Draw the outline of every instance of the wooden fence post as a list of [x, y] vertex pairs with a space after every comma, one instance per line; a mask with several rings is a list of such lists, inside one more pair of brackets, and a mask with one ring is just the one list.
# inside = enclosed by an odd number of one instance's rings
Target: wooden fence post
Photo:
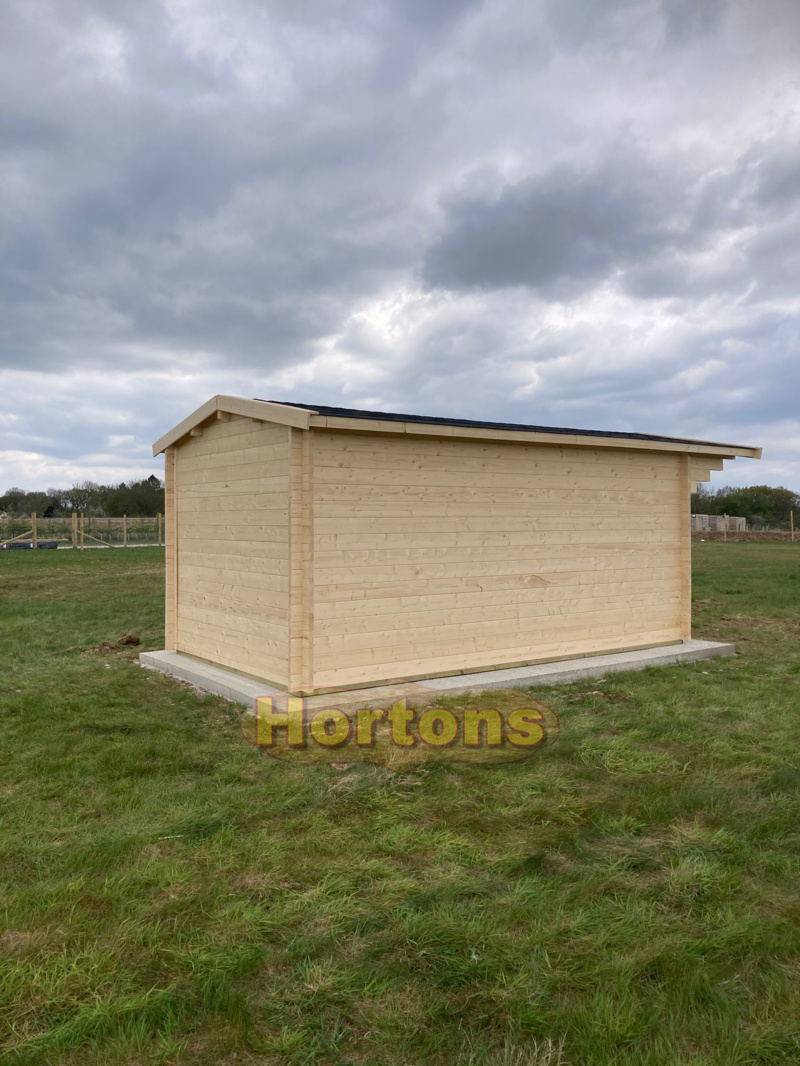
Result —
[[163, 527], [162, 522], [162, 514], [159, 512], [157, 516], [158, 522], [158, 546], [161, 547], [162, 545], [162, 531]]
[[727, 540], [727, 531], [728, 519], [726, 513], [723, 517], [723, 536], [725, 543]]
[[72, 545], [73, 549], [77, 549], [77, 513], [73, 511], [72, 516]]
[[31, 512], [32, 536], [32, 543], [33, 549], [37, 549], [38, 544], [37, 531], [37, 517], [36, 512]]
[[123, 529], [123, 547], [128, 547], [127, 526], [127, 515], [122, 515], [123, 521], [122, 525]]
[[80, 513], [80, 549], [84, 550], [85, 541], [84, 540], [85, 518], [84, 513]]
[[794, 542], [795, 538], [794, 533], [794, 529], [793, 510], [790, 510], [790, 523], [791, 537], [791, 541]]

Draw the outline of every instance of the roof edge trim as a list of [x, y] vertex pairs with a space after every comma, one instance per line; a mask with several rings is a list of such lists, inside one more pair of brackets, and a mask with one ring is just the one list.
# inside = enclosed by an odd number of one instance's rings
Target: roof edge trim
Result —
[[762, 452], [761, 447], [673, 439], [621, 436], [612, 434], [584, 433], [567, 430], [513, 430], [498, 428], [441, 425], [437, 423], [409, 423], [396, 421], [356, 419], [312, 415], [309, 428], [368, 433], [381, 433], [427, 437], [435, 436], [456, 439], [491, 440], [522, 443], [565, 444], [583, 447], [605, 447], [629, 450], [644, 450], [696, 455], [720, 456], [726, 458], [742, 457], [760, 459]]
[[152, 447], [153, 456], [156, 456], [173, 445], [217, 411], [301, 429], [308, 429], [312, 413], [307, 409], [265, 401], [225, 395], [216, 395], [198, 408], [154, 443]]
[[407, 433], [427, 436], [435, 433], [433, 426], [444, 436], [481, 439], [534, 440], [546, 443], [554, 437], [564, 442], [571, 437], [577, 445], [589, 446], [587, 438], [602, 445], [618, 447], [680, 452], [761, 458], [761, 449], [755, 446], [627, 431], [595, 430], [431, 416], [343, 408], [279, 400], [270, 402], [309, 410], [312, 414], [312, 426], [322, 427], [324, 418], [330, 428], [361, 430], [365, 432]]
[[154, 457], [179, 441], [217, 411], [306, 430], [317, 429], [484, 440], [605, 447], [635, 450], [646, 450], [732, 458], [739, 457], [761, 459], [761, 447], [691, 439], [666, 437], [646, 434], [533, 426], [371, 412], [247, 398], [217, 394], [154, 443], [153, 450]]

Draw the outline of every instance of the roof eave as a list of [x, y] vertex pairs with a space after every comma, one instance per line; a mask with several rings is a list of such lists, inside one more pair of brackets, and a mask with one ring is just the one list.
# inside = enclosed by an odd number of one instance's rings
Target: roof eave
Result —
[[218, 411], [302, 429], [321, 429], [429, 437], [448, 437], [453, 439], [494, 440], [520, 443], [565, 444], [583, 447], [600, 447], [734, 458], [738, 457], [761, 459], [761, 447], [694, 441], [665, 441], [606, 435], [588, 435], [554, 431], [494, 429], [488, 427], [443, 425], [439, 423], [407, 422], [398, 420], [340, 417], [316, 414], [312, 409], [262, 400], [217, 394], [155, 442], [152, 449], [154, 457], [174, 445]]
[[721, 456], [727, 458], [743, 457], [761, 459], [762, 449], [758, 447], [708, 442], [675, 442], [617, 437], [612, 434], [588, 436], [570, 433], [506, 430], [472, 427], [450, 426], [438, 424], [324, 416], [311, 414], [309, 428], [348, 431], [425, 436], [436, 436], [461, 439], [496, 440], [522, 443], [567, 444], [585, 447], [606, 447], [630, 450], [643, 450], [695, 455]]
[[264, 401], [224, 395], [215, 395], [153, 444], [152, 450], [155, 457], [176, 443], [217, 412], [253, 418], [258, 421], [270, 422], [308, 430], [312, 412], [304, 409]]

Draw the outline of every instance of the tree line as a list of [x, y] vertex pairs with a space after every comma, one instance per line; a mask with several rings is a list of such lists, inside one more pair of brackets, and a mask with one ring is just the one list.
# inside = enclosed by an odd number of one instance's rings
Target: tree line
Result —
[[66, 489], [49, 488], [45, 491], [29, 491], [19, 488], [10, 488], [0, 499], [0, 515], [10, 518], [26, 517], [35, 512], [38, 518], [67, 516], [74, 512], [92, 516], [104, 516], [115, 517], [126, 515], [133, 517], [151, 517], [164, 512], [164, 483], [152, 474], [146, 479], [109, 485], [101, 485], [91, 481], [82, 481]]
[[746, 517], [750, 529], [788, 529], [790, 525], [790, 512], [794, 511], [795, 526], [800, 525], [800, 495], [784, 487], [772, 487], [764, 485], [745, 487], [724, 486], [714, 490], [699, 484], [698, 492], [692, 495], [691, 509], [693, 514], [726, 515]]
[[[10, 488], [0, 499], [0, 514], [9, 517], [25, 517], [34, 512], [40, 517], [62, 517], [75, 512], [93, 516], [117, 517], [122, 515], [150, 517], [164, 512], [164, 483], [152, 474], [146, 479], [104, 486], [90, 481], [82, 481], [67, 489], [52, 489], [31, 492], [18, 488]], [[791, 510], [795, 511], [795, 522], [800, 526], [800, 495], [784, 487], [756, 486], [741, 488], [726, 486], [713, 490], [701, 484], [691, 500], [691, 513], [708, 514], [726, 514], [745, 517], [750, 528], [789, 528]]]

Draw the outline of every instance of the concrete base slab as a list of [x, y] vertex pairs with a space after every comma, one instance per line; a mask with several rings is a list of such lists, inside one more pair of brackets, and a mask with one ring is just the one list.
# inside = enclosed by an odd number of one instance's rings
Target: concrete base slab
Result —
[[[310, 697], [306, 698], [306, 706], [311, 710], [334, 706], [343, 709], [368, 705], [376, 707], [407, 697], [412, 705], [433, 700], [443, 695], [451, 696], [494, 688], [526, 688], [536, 685], [554, 685], [573, 682], [586, 677], [599, 677], [612, 672], [638, 670], [653, 666], [696, 661], [735, 654], [735, 645], [701, 640], [690, 640], [678, 645], [614, 654], [609, 654], [524, 667], [442, 677], [413, 682], [401, 682]], [[139, 657], [141, 665], [187, 682], [201, 690], [252, 707], [257, 697], [272, 696], [277, 700], [287, 697], [286, 692], [233, 671], [205, 663], [175, 651], [141, 652]]]
[[286, 696], [285, 692], [231, 670], [205, 663], [175, 651], [156, 651], [152, 652], [141, 652], [139, 656], [140, 665], [186, 682], [206, 693], [217, 695], [232, 702], [253, 706], [257, 697], [268, 696]]
[[735, 645], [701, 640], [690, 640], [680, 644], [615, 654], [607, 654], [510, 669], [501, 669], [455, 677], [428, 679], [418, 682], [420, 687], [446, 691], [457, 681], [463, 686], [468, 677], [470, 690], [502, 687], [528, 687], [534, 685], [553, 685], [573, 682], [589, 676], [601, 676], [609, 672], [638, 670], [651, 666], [697, 661], [714, 657], [735, 655]]

